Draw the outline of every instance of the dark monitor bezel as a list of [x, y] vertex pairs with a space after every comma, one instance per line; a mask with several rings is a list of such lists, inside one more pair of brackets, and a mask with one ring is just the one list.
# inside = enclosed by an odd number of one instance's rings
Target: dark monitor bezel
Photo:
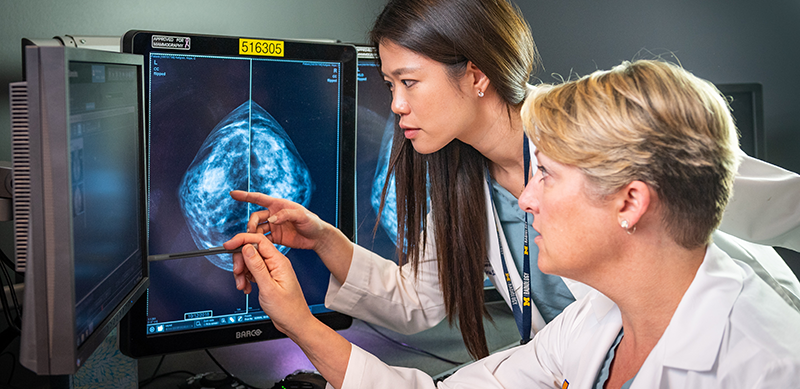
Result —
[[[753, 157], [764, 160], [767, 156], [766, 149], [766, 136], [764, 126], [763, 87], [761, 83], [722, 83], [715, 85], [721, 93], [728, 98], [731, 105], [735, 106], [738, 103], [729, 99], [735, 99], [735, 95], [746, 94], [750, 100], [742, 103], [747, 105], [752, 115], [745, 117], [745, 113], [738, 112], [734, 109], [732, 114], [736, 121], [736, 125], [742, 140], [746, 139], [748, 145], [752, 144], [752, 150], [747, 147], [742, 147], [745, 152]], [[743, 128], [752, 129], [752, 131], [741, 132]], [[743, 119], [747, 119], [747, 123], [742, 122]]]
[[[340, 120], [341, 137], [340, 146], [340, 163], [343, 174], [339, 183], [340, 203], [338, 228], [350, 239], [354, 239], [355, 224], [353, 208], [354, 200], [355, 162], [355, 132], [356, 76], [357, 60], [355, 46], [332, 42], [302, 41], [268, 38], [255, 38], [193, 34], [174, 32], [131, 30], [122, 37], [122, 51], [143, 55], [147, 64], [150, 53], [174, 53], [173, 51], [152, 49], [151, 42], [153, 34], [191, 38], [191, 49], [181, 50], [180, 54], [215, 55], [260, 58], [265, 57], [243, 55], [238, 52], [239, 39], [277, 40], [283, 42], [285, 51], [283, 59], [312, 60], [324, 60], [342, 63], [342, 70], [353, 77], [341, 77], [343, 114]], [[143, 298], [120, 323], [119, 340], [120, 350], [126, 355], [136, 358], [241, 344], [285, 337], [274, 325], [271, 320], [258, 321], [245, 324], [204, 328], [185, 331], [150, 335], [146, 334], [147, 317], [146, 302]], [[332, 311], [314, 314], [319, 320], [335, 330], [346, 329], [352, 324], [352, 317]], [[145, 100], [145, 110], [149, 113], [149, 101]], [[145, 82], [145, 94], [148, 87]]]
[[[75, 261], [73, 251], [70, 196], [46, 196], [47, 191], [70, 193], [69, 163], [60, 164], [69, 158], [69, 63], [74, 62], [132, 66], [136, 67], [138, 95], [138, 168], [140, 231], [144, 231], [146, 205], [144, 195], [144, 125], [142, 109], [144, 99], [143, 88], [143, 56], [55, 46], [51, 47], [25, 46], [23, 52], [28, 105], [28, 120], [30, 167], [30, 205], [18, 202], [20, 196], [15, 196], [15, 213], [29, 209], [26, 232], [22, 233], [17, 226], [16, 238], [26, 240], [17, 244], [17, 258], [25, 257], [25, 295], [23, 315], [22, 354], [20, 358], [23, 365], [40, 375], [57, 375], [74, 374], [100, 345], [149, 286], [149, 272], [146, 235], [140, 234], [141, 278], [79, 346], [75, 327]], [[15, 224], [23, 221], [15, 216]], [[59, 158], [47, 162], [44, 158]]]

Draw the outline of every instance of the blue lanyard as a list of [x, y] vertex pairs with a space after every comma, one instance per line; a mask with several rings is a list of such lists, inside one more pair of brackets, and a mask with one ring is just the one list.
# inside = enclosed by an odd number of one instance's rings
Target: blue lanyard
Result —
[[[519, 332], [521, 336], [521, 344], [525, 344], [530, 341], [531, 325], [532, 317], [531, 310], [530, 265], [529, 242], [528, 229], [529, 227], [527, 211], [524, 217], [523, 263], [522, 282], [523, 282], [522, 291], [522, 305], [517, 299], [507, 266], [502, 243], [499, 222], [495, 222], [501, 261], [503, 268], [503, 272], [507, 285], [511, 306]], [[530, 170], [530, 158], [528, 137], [524, 135], [523, 151], [524, 171], [524, 182], [526, 187], [528, 183], [528, 174]], [[496, 213], [489, 174], [487, 169], [487, 182], [489, 186], [490, 199], [494, 213]]]

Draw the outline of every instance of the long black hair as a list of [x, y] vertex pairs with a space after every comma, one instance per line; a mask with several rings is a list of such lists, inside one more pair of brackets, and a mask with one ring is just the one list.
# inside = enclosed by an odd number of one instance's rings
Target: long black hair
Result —
[[[416, 273], [427, 238], [428, 192], [430, 196], [430, 209], [439, 275], [447, 316], [451, 325], [456, 317], [467, 349], [475, 359], [489, 355], [482, 319], [488, 317], [483, 298], [484, 266], [487, 260], [487, 214], [485, 194], [483, 188], [488, 160], [472, 147], [456, 139], [440, 150], [426, 155], [417, 153], [401, 131], [395, 131], [386, 183], [384, 187], [384, 202], [390, 177], [394, 174], [397, 192], [398, 242], [404, 242], [403, 247], [398, 247], [398, 257], [411, 265]], [[529, 27], [518, 8], [505, 0], [392, 0], [386, 6], [375, 22], [370, 34], [371, 43], [377, 47], [382, 43], [390, 42], [444, 64], [453, 80], [462, 76], [470, 61], [488, 77], [490, 84], [507, 104], [509, 116], [513, 107], [520, 107], [526, 95], [526, 84], [538, 57]]]

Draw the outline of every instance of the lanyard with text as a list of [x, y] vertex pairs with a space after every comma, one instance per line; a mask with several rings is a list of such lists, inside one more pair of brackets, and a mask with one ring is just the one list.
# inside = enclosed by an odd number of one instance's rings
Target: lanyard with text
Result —
[[[498, 240], [498, 244], [500, 248], [500, 256], [503, 267], [503, 272], [507, 285], [511, 305], [515, 320], [521, 336], [521, 344], [525, 344], [530, 341], [531, 326], [532, 316], [531, 311], [530, 262], [528, 228], [528, 215], [526, 211], [524, 222], [523, 256], [522, 289], [522, 305], [517, 299], [508, 269], [503, 249], [499, 223], [495, 223]], [[524, 136], [523, 150], [524, 172], [524, 182], [526, 187], [528, 183], [528, 177], [530, 170], [530, 154], [528, 138]], [[494, 201], [491, 189], [489, 190], [492, 206], [494, 209]], [[489, 173], [486, 180], [490, 180]], [[491, 181], [488, 186], [491, 187]]]

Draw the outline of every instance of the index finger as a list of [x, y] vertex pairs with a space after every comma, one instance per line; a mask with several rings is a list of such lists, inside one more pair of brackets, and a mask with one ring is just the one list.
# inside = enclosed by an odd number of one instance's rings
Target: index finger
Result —
[[223, 247], [228, 250], [232, 250], [247, 244], [257, 244], [259, 253], [263, 256], [272, 255], [278, 252], [277, 248], [274, 245], [265, 235], [256, 233], [239, 233], [229, 240], [223, 243]]
[[238, 190], [234, 190], [229, 193], [234, 200], [246, 202], [258, 205], [267, 208], [277, 200], [277, 198], [269, 196], [265, 194], [256, 192], [249, 192]]

